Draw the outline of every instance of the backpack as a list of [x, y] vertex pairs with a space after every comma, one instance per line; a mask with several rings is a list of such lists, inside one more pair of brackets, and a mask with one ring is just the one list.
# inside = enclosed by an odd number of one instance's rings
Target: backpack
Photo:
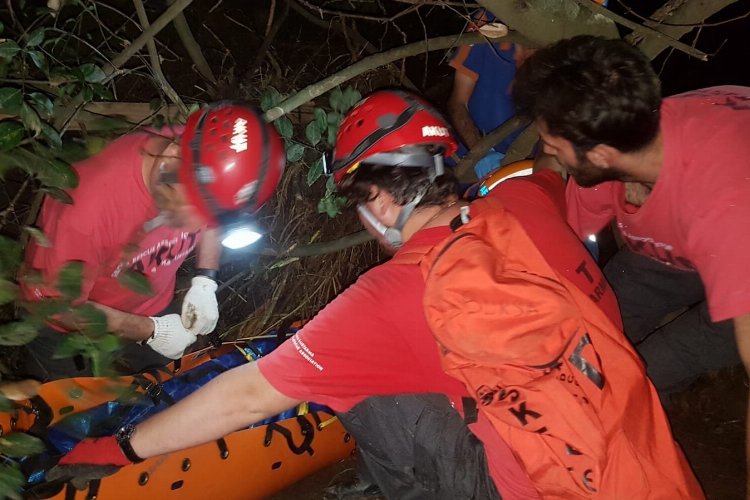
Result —
[[424, 313], [439, 348], [444, 371], [465, 384], [481, 413], [513, 450], [543, 498], [702, 498], [701, 490], [674, 440], [655, 391], [648, 381], [640, 359], [623, 334], [588, 296], [550, 267], [516, 218], [503, 208], [501, 201], [485, 197], [470, 204], [470, 216], [453, 222], [453, 234], [433, 248], [415, 248], [393, 258], [403, 263], [419, 263], [425, 282]]

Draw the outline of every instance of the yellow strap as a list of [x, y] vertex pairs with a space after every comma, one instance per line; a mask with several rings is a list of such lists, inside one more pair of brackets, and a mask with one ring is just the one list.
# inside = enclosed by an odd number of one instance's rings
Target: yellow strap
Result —
[[334, 416], [329, 419], [322, 422], [318, 425], [318, 430], [321, 430], [336, 421], [339, 418], [336, 416]]
[[299, 416], [301, 415], [305, 415], [309, 413], [309, 403], [307, 402], [302, 402], [298, 407], [297, 411], [297, 415]]

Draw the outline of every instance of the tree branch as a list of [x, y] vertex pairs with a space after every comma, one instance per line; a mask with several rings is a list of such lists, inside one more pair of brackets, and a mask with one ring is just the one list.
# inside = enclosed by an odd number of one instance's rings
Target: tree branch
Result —
[[[657, 25], [653, 27], [659, 31], [664, 33], [674, 39], [678, 39], [695, 28], [690, 23], [699, 23], [714, 14], [726, 7], [736, 2], [736, 0], [693, 0], [684, 3], [672, 11], [669, 16], [665, 16], [664, 22], [668, 20], [670, 24], [680, 24], [683, 26], [675, 26]], [[658, 56], [662, 51], [669, 47], [662, 39], [651, 38], [642, 41], [637, 46], [648, 58], [652, 60]]]
[[[188, 24], [183, 12], [179, 12], [173, 21], [173, 24], [189, 56], [195, 65], [196, 68], [203, 78], [215, 85], [217, 81], [208, 63], [203, 54], [200, 46], [196, 41]], [[172, 5], [175, 0], [167, 0], [167, 5]]]
[[[183, 101], [168, 81], [162, 71], [158, 54], [153, 37], [147, 41], [147, 48], [153, 73], [159, 85], [171, 101], [177, 105], [183, 115], [187, 117], [188, 110]], [[140, 23], [144, 30], [148, 29], [150, 25], [142, 0], [133, 0]]]
[[528, 123], [529, 122], [514, 116], [486, 135], [472, 148], [466, 156], [459, 161], [455, 169], [455, 173], [459, 180], [463, 182], [477, 181], [473, 168], [479, 160], [483, 158], [490, 149], [508, 135], [514, 131]]
[[[314, 243], [303, 245], [298, 245], [287, 251], [279, 253], [272, 249], [268, 248], [260, 249], [257, 254], [282, 258], [298, 258], [323, 255], [333, 253], [373, 240], [373, 238], [367, 231], [363, 230], [358, 232], [350, 234], [334, 241]], [[217, 292], [231, 285], [246, 275], [250, 271], [247, 270], [234, 275], [219, 286]]]
[[105, 73], [110, 74], [123, 65], [152, 39], [158, 33], [171, 22], [188, 6], [194, 1], [192, 0], [175, 0], [173, 4], [168, 7], [166, 11], [153, 22], [148, 29], [144, 30], [142, 34], [117, 56], [111, 62], [110, 67], [104, 67]]
[[271, 122], [290, 112], [300, 106], [353, 78], [365, 72], [403, 58], [431, 51], [445, 49], [460, 45], [483, 43], [500, 40], [517, 43], [530, 47], [535, 46], [517, 33], [511, 33], [499, 39], [488, 39], [479, 33], [471, 33], [438, 37], [419, 41], [366, 57], [342, 70], [322, 80], [304, 88], [264, 114], [264, 120]]
[[658, 39], [667, 46], [671, 46], [680, 51], [704, 61], [708, 61], [708, 55], [701, 51], [679, 41], [659, 31], [632, 21], [619, 15], [604, 7], [590, 0], [574, 0], [580, 5], [590, 10], [594, 13], [607, 17], [619, 24], [626, 27], [643, 36], [649, 39], [653, 38]]

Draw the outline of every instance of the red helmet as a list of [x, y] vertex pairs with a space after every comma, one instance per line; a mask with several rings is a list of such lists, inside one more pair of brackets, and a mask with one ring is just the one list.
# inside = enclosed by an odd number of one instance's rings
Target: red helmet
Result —
[[220, 101], [193, 113], [188, 118], [181, 141], [182, 164], [178, 172], [178, 181], [185, 186], [190, 201], [209, 222], [210, 226], [230, 226], [252, 215], [271, 197], [282, 175], [285, 164], [285, 151], [282, 143], [273, 126], [264, 122], [260, 115], [248, 104], [234, 101]]
[[441, 147], [443, 156], [453, 155], [457, 148], [457, 143], [446, 120], [430, 105], [422, 99], [412, 94], [402, 91], [379, 91], [365, 98], [350, 111], [339, 126], [336, 143], [331, 164], [326, 166], [326, 173], [334, 175], [335, 182], [339, 183], [348, 174], [356, 170], [361, 163], [376, 163], [382, 165], [428, 168], [435, 166], [435, 157], [424, 148], [407, 151], [410, 146], [425, 146], [432, 145]]

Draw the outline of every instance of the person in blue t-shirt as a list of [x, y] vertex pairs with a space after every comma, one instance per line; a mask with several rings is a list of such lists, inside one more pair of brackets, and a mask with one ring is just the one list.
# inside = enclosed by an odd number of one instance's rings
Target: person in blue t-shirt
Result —
[[[448, 104], [448, 111], [454, 126], [463, 143], [458, 152], [458, 156], [463, 156], [485, 135], [498, 127], [514, 115], [514, 107], [511, 97], [511, 86], [515, 76], [516, 68], [530, 53], [530, 49], [506, 42], [494, 42], [461, 47], [449, 63], [455, 70], [453, 89]], [[489, 152], [475, 167], [476, 177], [481, 178], [498, 167], [509, 147], [523, 129], [515, 131], [493, 147]], [[495, 16], [483, 8], [473, 15], [467, 31], [475, 31], [484, 24], [495, 21]]]

